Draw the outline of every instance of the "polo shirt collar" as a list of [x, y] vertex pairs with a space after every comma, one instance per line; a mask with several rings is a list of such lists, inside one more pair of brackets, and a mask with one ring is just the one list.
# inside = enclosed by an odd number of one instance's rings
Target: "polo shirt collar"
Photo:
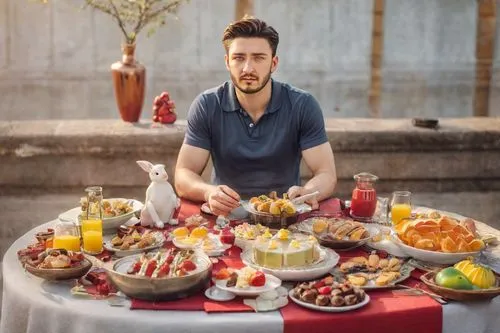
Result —
[[[224, 111], [228, 112], [232, 112], [240, 110], [241, 106], [237, 98], [234, 85], [231, 81], [228, 81], [224, 88], [224, 91], [221, 106]], [[282, 96], [281, 98], [282, 90], [281, 84], [271, 79], [272, 87], [272, 92], [271, 99], [268, 105], [265, 113], [273, 113], [279, 110], [281, 106], [282, 102]]]

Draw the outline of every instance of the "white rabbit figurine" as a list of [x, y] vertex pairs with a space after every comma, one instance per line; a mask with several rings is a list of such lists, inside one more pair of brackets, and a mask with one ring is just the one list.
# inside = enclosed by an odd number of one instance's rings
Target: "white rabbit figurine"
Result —
[[149, 173], [151, 183], [146, 191], [146, 196], [144, 208], [142, 209], [140, 219], [141, 225], [145, 226], [153, 224], [158, 228], [163, 228], [165, 222], [175, 225], [175, 224], [179, 223], [171, 218], [175, 211], [180, 205], [180, 200], [176, 195], [171, 185], [168, 181], [168, 175], [163, 164], [158, 164], [154, 165], [150, 162], [141, 160], [136, 162], [143, 170]]

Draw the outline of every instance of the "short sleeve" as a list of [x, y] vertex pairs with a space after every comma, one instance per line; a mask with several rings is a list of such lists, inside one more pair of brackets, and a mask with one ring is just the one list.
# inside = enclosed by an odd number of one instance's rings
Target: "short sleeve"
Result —
[[206, 102], [204, 96], [201, 94], [195, 98], [190, 107], [187, 117], [187, 127], [184, 142], [189, 145], [209, 150], [211, 149], [211, 135], [209, 117]]
[[307, 94], [304, 99], [300, 113], [300, 131], [299, 144], [302, 151], [322, 144], [328, 141], [325, 128], [324, 118], [319, 104], [315, 98], [311, 95]]

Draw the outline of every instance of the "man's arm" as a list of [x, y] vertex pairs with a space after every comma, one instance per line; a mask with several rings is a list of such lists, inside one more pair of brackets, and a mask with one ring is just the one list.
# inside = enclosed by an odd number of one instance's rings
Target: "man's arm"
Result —
[[326, 135], [324, 120], [319, 103], [311, 95], [307, 95], [303, 100], [300, 122], [300, 136], [299, 143], [302, 150], [302, 156], [306, 164], [313, 173], [313, 177], [306, 183], [304, 187], [298, 186], [293, 186], [289, 189], [288, 194], [291, 199], [300, 196], [317, 191], [319, 191], [319, 195], [314, 199], [308, 201], [314, 209], [318, 207], [318, 202], [329, 197], [333, 194], [337, 181], [335, 163], [333, 153], [330, 144]]
[[178, 194], [182, 197], [195, 201], [206, 201], [214, 214], [219, 215], [228, 215], [231, 210], [239, 206], [240, 196], [233, 190], [225, 185], [220, 185], [216, 186], [207, 183], [202, 179], [201, 175], [207, 164], [209, 157], [211, 148], [211, 129], [208, 127], [210, 122], [205, 98], [200, 94], [193, 102], [188, 113], [187, 122], [188, 124], [184, 142], [181, 148], [178, 156], [175, 174], [175, 187]]
[[208, 162], [209, 154], [207, 150], [184, 143], [181, 147], [178, 157], [175, 175], [175, 186], [178, 194], [184, 198], [195, 201], [206, 201], [214, 214], [219, 215], [227, 215], [235, 208], [239, 206], [240, 196], [233, 190], [225, 185], [212, 185], [207, 183], [202, 179], [201, 175]]
[[304, 161], [313, 173], [313, 177], [304, 185], [304, 189], [309, 193], [316, 191], [320, 192], [317, 198], [318, 202], [331, 196], [332, 196], [336, 186], [337, 180], [335, 163], [333, 154], [330, 143], [327, 142], [303, 151], [302, 153]]
[[209, 192], [214, 190], [216, 186], [206, 183], [201, 176], [202, 173], [208, 162], [210, 152], [202, 148], [200, 148], [183, 143], [180, 150], [177, 161], [175, 173], [175, 187], [177, 192], [180, 196], [193, 201], [205, 201], [208, 199], [204, 196]]

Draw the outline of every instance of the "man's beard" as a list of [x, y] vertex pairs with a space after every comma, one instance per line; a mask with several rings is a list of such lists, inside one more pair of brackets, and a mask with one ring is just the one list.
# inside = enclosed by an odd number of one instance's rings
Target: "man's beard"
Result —
[[[269, 72], [264, 79], [261, 85], [255, 88], [250, 88], [252, 87], [245, 88], [238, 84], [238, 81], [234, 75], [230, 74], [231, 79], [235, 87], [242, 92], [246, 94], [253, 94], [257, 93], [263, 89], [270, 79], [271, 77], [272, 72], [270, 70]], [[247, 75], [245, 76], [255, 78], [258, 83], [258, 79], [255, 76], [251, 75]], [[242, 77], [246, 77], [244, 76], [242, 76]]]

